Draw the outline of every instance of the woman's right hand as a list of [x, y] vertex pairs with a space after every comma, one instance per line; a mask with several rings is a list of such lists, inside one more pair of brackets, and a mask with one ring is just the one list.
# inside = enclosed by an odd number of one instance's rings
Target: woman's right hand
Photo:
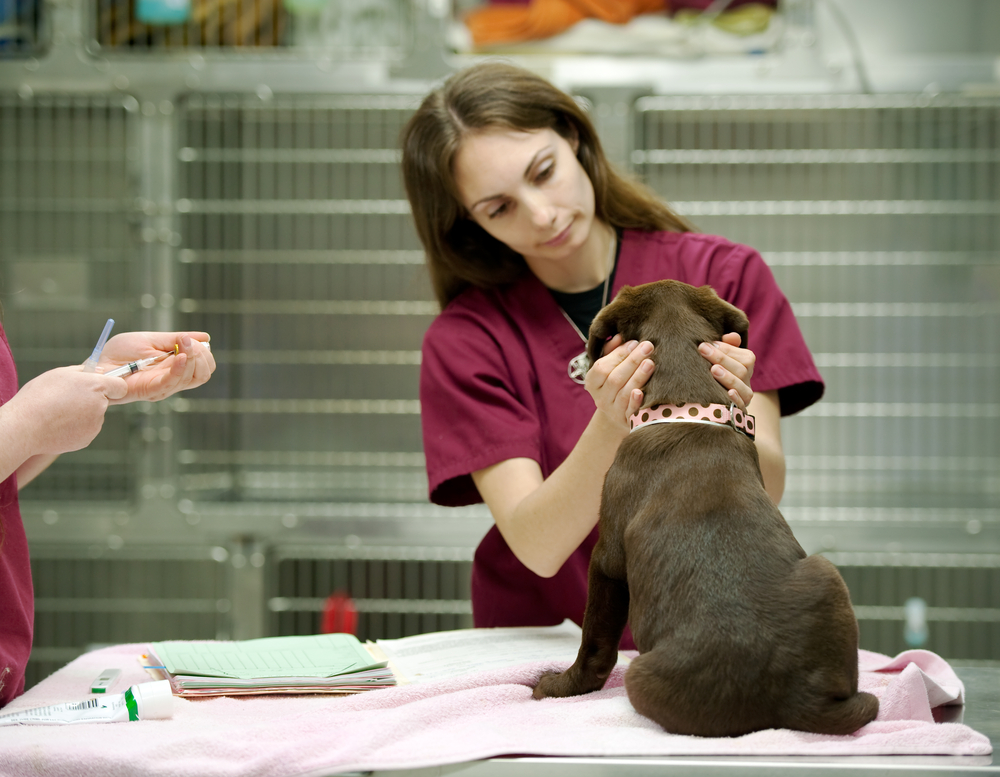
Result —
[[123, 398], [129, 389], [123, 378], [110, 377], [97, 373], [84, 372], [82, 366], [69, 366], [50, 370], [27, 382], [3, 408], [4, 418], [5, 443], [16, 445], [30, 456], [41, 454], [58, 454], [78, 450], [87, 446], [101, 430], [107, 408], [111, 400]]
[[643, 399], [643, 388], [656, 367], [648, 357], [653, 352], [653, 345], [647, 341], [624, 343], [620, 334], [616, 334], [605, 346], [602, 357], [595, 362], [588, 371], [585, 380], [585, 387], [593, 398], [598, 409], [604, 413], [610, 421], [624, 432], [629, 431], [628, 418], [640, 409]]

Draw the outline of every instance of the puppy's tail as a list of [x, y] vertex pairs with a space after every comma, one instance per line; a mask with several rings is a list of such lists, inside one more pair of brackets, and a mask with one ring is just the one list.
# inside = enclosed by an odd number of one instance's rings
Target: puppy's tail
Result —
[[793, 724], [788, 727], [815, 733], [834, 735], [849, 735], [876, 718], [879, 707], [878, 699], [874, 695], [864, 692], [858, 692], [845, 699], [830, 700], [817, 709], [803, 715], [799, 715]]

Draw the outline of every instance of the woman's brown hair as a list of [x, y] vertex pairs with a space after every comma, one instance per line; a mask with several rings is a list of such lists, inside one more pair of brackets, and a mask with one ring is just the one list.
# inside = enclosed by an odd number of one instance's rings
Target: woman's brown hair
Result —
[[691, 226], [666, 206], [650, 188], [617, 172], [606, 158], [592, 123], [574, 99], [534, 73], [503, 62], [485, 62], [457, 72], [427, 96], [404, 128], [402, 138], [402, 167], [405, 186], [419, 237], [425, 250], [433, 288], [442, 309], [467, 286], [492, 287], [513, 281], [527, 268], [522, 257], [477, 225], [464, 210], [453, 174], [453, 161], [465, 135], [494, 128], [528, 131], [551, 129], [567, 139], [579, 139], [577, 156], [594, 187], [596, 217], [619, 229], [691, 231]]

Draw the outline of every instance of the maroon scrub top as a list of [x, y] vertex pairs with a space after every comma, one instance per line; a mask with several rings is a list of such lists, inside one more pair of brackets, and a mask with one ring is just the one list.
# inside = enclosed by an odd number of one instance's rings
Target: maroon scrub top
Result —
[[[19, 508], [16, 474], [12, 474], [0, 484], [0, 708], [24, 691], [25, 669], [32, 645], [34, 601], [27, 542]], [[0, 327], [0, 406], [10, 400], [19, 389], [13, 358], [1, 324]]]
[[[455, 507], [483, 502], [469, 473], [511, 458], [535, 459], [546, 479], [569, 455], [596, 410], [590, 394], [567, 376], [567, 363], [586, 348], [580, 336], [563, 316], [548, 289], [530, 272], [516, 282], [490, 290], [471, 288], [462, 292], [432, 323], [423, 341], [420, 392], [423, 439], [431, 502]], [[697, 286], [710, 284], [721, 297], [745, 312], [749, 319], [749, 346], [757, 356], [752, 383], [755, 392], [777, 390], [783, 415], [793, 414], [820, 399], [824, 387], [789, 304], [758, 252], [715, 236], [693, 233], [624, 231], [611, 297], [624, 285], [632, 286], [669, 278]], [[472, 573], [473, 616], [476, 627], [557, 625], [567, 618], [581, 625], [585, 606], [589, 559], [598, 536], [596, 527], [553, 578], [541, 578], [519, 563], [494, 524], [476, 550]], [[631, 647], [628, 632], [622, 647]]]

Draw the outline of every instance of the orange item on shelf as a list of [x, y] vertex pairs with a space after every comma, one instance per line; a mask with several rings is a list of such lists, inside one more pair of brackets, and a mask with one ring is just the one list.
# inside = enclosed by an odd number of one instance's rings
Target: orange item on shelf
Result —
[[502, 4], [489, 6], [469, 12], [464, 21], [477, 47], [547, 38], [564, 31], [584, 18], [596, 18], [609, 23], [624, 24], [637, 15], [667, 10], [668, 2], [664, 0], [534, 0], [528, 5]]

